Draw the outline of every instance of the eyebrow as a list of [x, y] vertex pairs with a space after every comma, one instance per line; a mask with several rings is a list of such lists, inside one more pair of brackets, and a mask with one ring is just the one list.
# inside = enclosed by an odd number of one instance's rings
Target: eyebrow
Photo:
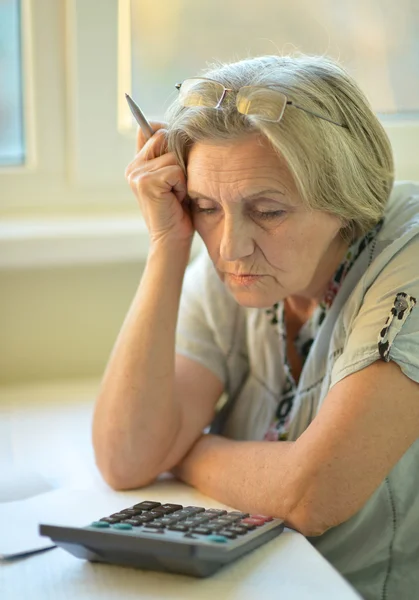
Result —
[[[254, 193], [244, 197], [243, 200], [250, 201], [260, 197], [267, 194], [275, 194], [286, 195], [282, 191], [272, 188], [268, 188]], [[196, 191], [190, 190], [187, 195], [191, 200], [195, 200], [199, 198], [204, 199], [215, 202], [216, 200], [206, 195]]]

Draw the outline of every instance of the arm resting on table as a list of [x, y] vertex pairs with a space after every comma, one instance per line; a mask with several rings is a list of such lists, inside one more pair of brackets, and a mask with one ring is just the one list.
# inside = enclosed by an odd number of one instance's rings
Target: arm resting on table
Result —
[[208, 495], [228, 505], [247, 512], [267, 514], [284, 519], [287, 524], [307, 536], [320, 535], [330, 528], [347, 520], [361, 508], [413, 442], [419, 437], [419, 385], [404, 375], [395, 363], [376, 362], [362, 370], [347, 376], [330, 390], [319, 413], [303, 434], [295, 442], [235, 441], [211, 435], [202, 436], [188, 455], [174, 470], [176, 476]]

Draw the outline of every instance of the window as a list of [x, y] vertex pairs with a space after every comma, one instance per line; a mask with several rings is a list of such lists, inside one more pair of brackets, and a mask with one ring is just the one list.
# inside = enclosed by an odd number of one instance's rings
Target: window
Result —
[[214, 59], [229, 61], [252, 55], [286, 53], [296, 49], [309, 54], [326, 54], [340, 61], [349, 71], [366, 94], [377, 113], [408, 115], [419, 112], [419, 3], [415, 0], [318, 0], [314, 2], [310, 0], [271, 0], [245, 3], [241, 0], [218, 1], [172, 0], [163, 4], [154, 0], [131, 0], [132, 94], [148, 116], [161, 117], [174, 94], [174, 84], [183, 79], [198, 74], [206, 63]]
[[0, 0], [0, 114], [7, 110], [7, 121], [0, 118], [0, 210], [17, 218], [26, 211], [44, 218], [45, 214], [91, 216], [94, 223], [97, 215], [139, 215], [138, 207], [124, 177], [125, 168], [135, 153], [135, 127], [123, 93], [130, 92], [149, 118], [161, 118], [168, 103], [176, 95], [175, 82], [197, 73], [211, 60], [235, 60], [250, 55], [292, 51], [296, 46], [304, 52], [329, 54], [343, 62], [370, 98], [376, 110], [387, 113], [382, 119], [394, 149], [397, 179], [419, 179], [419, 6], [417, 0], [317, 0], [269, 0], [247, 3], [242, 0], [104, 0], [98, 4], [97, 0], [19, 0]]
[[0, 87], [1, 91], [0, 98], [0, 165], [14, 166], [25, 164], [25, 148], [22, 103], [22, 78], [21, 55], [20, 20], [20, 0], [2, 0], [0, 4]]

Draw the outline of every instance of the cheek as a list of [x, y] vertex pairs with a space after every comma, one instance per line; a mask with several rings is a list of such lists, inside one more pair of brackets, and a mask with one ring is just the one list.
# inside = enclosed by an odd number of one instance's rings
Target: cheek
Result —
[[221, 242], [221, 228], [216, 226], [215, 223], [211, 224], [201, 216], [195, 216], [193, 219], [193, 224], [196, 231], [203, 241], [210, 255], [212, 255], [217, 252]]

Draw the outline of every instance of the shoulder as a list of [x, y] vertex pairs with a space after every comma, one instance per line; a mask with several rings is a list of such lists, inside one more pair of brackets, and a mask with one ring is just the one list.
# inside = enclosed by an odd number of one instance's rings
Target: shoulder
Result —
[[419, 230], [419, 183], [408, 181], [397, 181], [394, 185], [386, 206], [384, 214], [384, 224], [378, 236], [379, 240], [395, 240], [407, 234], [412, 228]]

